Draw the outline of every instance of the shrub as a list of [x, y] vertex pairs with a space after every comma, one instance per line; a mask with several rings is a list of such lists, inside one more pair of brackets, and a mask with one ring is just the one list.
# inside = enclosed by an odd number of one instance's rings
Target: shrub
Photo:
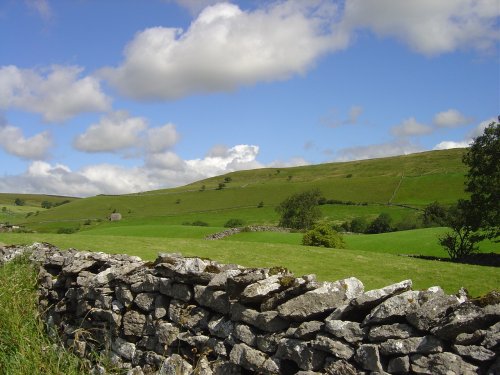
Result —
[[390, 225], [392, 220], [389, 214], [385, 213], [381, 213], [369, 226], [366, 232], [366, 233], [373, 234], [384, 233], [392, 231], [391, 225]]
[[262, 201], [260, 201], [257, 207], [260, 208], [264, 207], [264, 202]]
[[19, 198], [16, 198], [14, 202], [15, 204], [15, 205], [19, 206], [23, 206], [25, 205], [25, 201]]
[[206, 222], [199, 220], [197, 220], [193, 222], [190, 224], [193, 226], [208, 226], [210, 225]]
[[321, 196], [319, 189], [313, 189], [315, 190], [306, 191], [302, 193], [295, 194], [287, 198], [276, 207], [276, 211], [280, 214], [279, 226], [295, 229], [309, 229], [321, 216], [321, 212], [318, 205], [318, 201]]
[[355, 233], [365, 233], [368, 227], [368, 223], [365, 217], [357, 217], [353, 219], [352, 220], [349, 227], [349, 231]]
[[77, 232], [77, 228], [72, 227], [68, 228], [69, 227], [62, 227], [64, 228], [59, 228], [57, 231], [58, 234], [72, 234], [76, 232]]
[[425, 227], [440, 226], [446, 225], [445, 224], [447, 213], [447, 209], [436, 200], [425, 207], [422, 216], [422, 220]]
[[229, 219], [224, 225], [224, 227], [229, 228], [243, 227], [242, 226], [246, 223], [241, 219], [236, 219], [232, 218], [234, 219]]
[[315, 225], [314, 224], [313, 228], [305, 233], [302, 240], [302, 244], [308, 246], [313, 246], [331, 248], [344, 248], [345, 244], [342, 237], [339, 233], [332, 229], [331, 225], [327, 223], [319, 223]]

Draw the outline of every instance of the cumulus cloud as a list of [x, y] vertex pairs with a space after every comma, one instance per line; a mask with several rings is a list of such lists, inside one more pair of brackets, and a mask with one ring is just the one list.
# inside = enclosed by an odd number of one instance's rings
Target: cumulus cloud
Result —
[[484, 133], [484, 129], [491, 123], [497, 121], [493, 118], [491, 118], [481, 122], [476, 126], [466, 135], [465, 139], [458, 141], [443, 141], [437, 144], [434, 148], [435, 150], [439, 150], [455, 148], [465, 148], [470, 146], [474, 139], [480, 136]]
[[368, 29], [380, 36], [386, 36], [398, 38], [409, 45], [415, 51], [428, 55], [434, 55], [453, 51], [463, 48], [486, 50], [493, 48], [500, 38], [500, 33], [497, 22], [500, 15], [500, 9], [497, 0], [438, 0], [407, 0], [403, 1], [385, 0], [346, 0], [342, 28], [349, 33], [356, 29]]
[[101, 90], [100, 83], [96, 78], [88, 76], [80, 78], [83, 68], [75, 66], [53, 66], [46, 71], [38, 71], [31, 69], [22, 69], [12, 65], [0, 67], [0, 109], [16, 108], [40, 114], [45, 122], [63, 122], [81, 113], [107, 111], [110, 107], [110, 100]]
[[34, 160], [39, 159], [45, 159], [49, 150], [53, 144], [51, 136], [49, 132], [45, 132], [39, 133], [31, 137], [27, 138], [23, 135], [22, 129], [9, 125], [0, 126], [0, 147], [6, 152], [21, 158]]
[[392, 156], [403, 155], [423, 151], [423, 149], [419, 146], [403, 140], [398, 140], [392, 142], [363, 146], [345, 148], [338, 151], [336, 161], [344, 161], [359, 160]]
[[221, 3], [205, 8], [186, 30], [163, 27], [150, 28], [138, 33], [125, 49], [125, 59], [121, 65], [115, 68], [109, 67], [101, 70], [101, 75], [126, 96], [141, 99], [176, 99], [190, 94], [232, 90], [242, 85], [250, 85], [256, 82], [282, 80], [305, 72], [327, 51], [346, 46], [342, 42], [332, 36], [330, 28], [332, 5], [329, 1], [313, 0], [306, 2], [279, 2], [265, 8], [252, 11], [243, 11], [237, 5]]
[[405, 120], [400, 124], [392, 128], [391, 130], [394, 135], [398, 137], [418, 136], [432, 133], [433, 129], [430, 126], [417, 122], [415, 118], [412, 117]]
[[472, 141], [458, 141], [460, 142], [452, 141], [442, 141], [434, 147], [434, 150], [441, 150], [457, 148], [465, 148], [469, 146], [471, 142]]
[[433, 122], [436, 126], [440, 127], [451, 128], [457, 127], [469, 124], [472, 120], [461, 113], [455, 109], [449, 109], [449, 110], [441, 112], [435, 115]]
[[183, 7], [188, 9], [192, 14], [196, 14], [206, 7], [221, 2], [223, 2], [223, 0], [170, 0], [170, 2], [174, 2]]
[[179, 141], [180, 137], [178, 133], [174, 124], [169, 123], [157, 128], [152, 128], [148, 130], [147, 135], [146, 146], [148, 151], [152, 153], [156, 153], [164, 151], [172, 147]]
[[287, 161], [284, 161], [276, 160], [269, 164], [267, 167], [278, 168], [276, 167], [284, 168], [289, 167], [304, 166], [312, 164], [303, 158], [299, 157], [294, 157]]
[[137, 167], [125, 167], [107, 164], [90, 165], [73, 172], [69, 167], [61, 164], [52, 165], [43, 161], [33, 161], [25, 173], [14, 176], [4, 176], [0, 181], [0, 191], [21, 193], [58, 194], [76, 196], [90, 196], [100, 194], [121, 194], [152, 190], [182, 185], [202, 179], [242, 169], [258, 168], [263, 166], [256, 159], [259, 150], [258, 146], [248, 145], [238, 145], [227, 149], [224, 153], [217, 156], [213, 155], [198, 159], [184, 160], [171, 151], [146, 155], [145, 164]]

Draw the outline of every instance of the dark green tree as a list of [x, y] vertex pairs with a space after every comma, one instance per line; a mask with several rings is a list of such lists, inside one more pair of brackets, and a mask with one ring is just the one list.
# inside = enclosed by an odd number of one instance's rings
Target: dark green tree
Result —
[[276, 207], [276, 211], [280, 214], [280, 219], [279, 226], [297, 229], [310, 229], [316, 221], [321, 217], [321, 212], [318, 205], [318, 201], [321, 196], [321, 192], [317, 189], [295, 194], [287, 198]]
[[381, 213], [368, 227], [366, 231], [366, 233], [373, 234], [383, 233], [392, 231], [391, 222], [393, 221], [388, 213]]
[[16, 198], [14, 204], [15, 202], [15, 205], [19, 206], [23, 206], [25, 205], [25, 201], [24, 200], [20, 198]]
[[466, 178], [466, 186], [465, 191], [470, 193], [470, 200], [469, 210], [474, 211], [468, 214], [469, 221], [467, 224], [475, 231], [483, 231], [486, 237], [492, 239], [498, 239], [500, 236], [500, 123], [492, 122], [485, 129], [483, 135], [476, 138], [464, 156], [463, 161], [469, 168]]
[[436, 200], [425, 207], [422, 216], [422, 220], [425, 227], [442, 226], [446, 224], [447, 213], [447, 209]]

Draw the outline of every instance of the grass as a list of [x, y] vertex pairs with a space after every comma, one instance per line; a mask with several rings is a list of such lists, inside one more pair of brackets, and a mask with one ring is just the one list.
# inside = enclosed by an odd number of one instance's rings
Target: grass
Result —
[[55, 346], [45, 333], [44, 325], [37, 313], [36, 274], [27, 260], [18, 259], [0, 267], [0, 373], [8, 375], [41, 374], [55, 375], [64, 374], [74, 375], [81, 374], [88, 374], [89, 370], [83, 361], [60, 346]]
[[271, 267], [279, 265], [289, 268], [297, 275], [315, 273], [319, 279], [331, 281], [353, 276], [361, 279], [367, 289], [379, 288], [408, 278], [413, 280], [415, 289], [423, 289], [435, 285], [440, 285], [449, 293], [454, 293], [462, 286], [467, 288], [473, 296], [482, 295], [493, 289], [499, 289], [500, 275], [497, 268], [431, 261], [402, 257], [389, 253], [347, 249], [342, 250], [308, 247], [298, 245], [278, 243], [260, 243], [231, 240], [216, 241], [188, 238], [170, 238], [105, 235], [86, 235], [82, 233], [69, 235], [43, 234], [22, 234], [6, 233], [0, 235], [0, 242], [9, 243], [31, 243], [35, 241], [47, 241], [63, 249], [72, 247], [84, 250], [103, 251], [111, 253], [123, 253], [139, 256], [147, 260], [153, 260], [159, 252], [179, 252], [186, 256], [207, 257], [223, 263], [235, 263], [250, 267]]

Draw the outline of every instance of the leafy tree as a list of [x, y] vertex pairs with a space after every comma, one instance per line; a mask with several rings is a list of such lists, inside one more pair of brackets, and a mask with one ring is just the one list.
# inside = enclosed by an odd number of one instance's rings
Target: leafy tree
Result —
[[312, 246], [332, 248], [344, 248], [345, 246], [342, 235], [333, 229], [332, 226], [327, 223], [318, 223], [305, 233], [302, 240], [302, 244], [308, 246]]
[[368, 224], [366, 218], [362, 217], [357, 217], [353, 219], [352, 220], [349, 227], [350, 231], [356, 233], [363, 233], [367, 230], [368, 226]]
[[478, 250], [477, 243], [482, 240], [484, 236], [475, 231], [472, 225], [468, 223], [472, 221], [470, 218], [470, 202], [465, 200], [460, 200], [457, 205], [450, 208], [446, 218], [446, 225], [453, 230], [438, 238], [440, 245], [443, 246], [448, 253], [451, 259], [459, 259], [472, 254]]
[[224, 227], [228, 228], [232, 228], [241, 227], [246, 223], [241, 219], [229, 219], [224, 225]]
[[44, 208], [49, 209], [53, 207], [53, 206], [52, 202], [45, 200], [41, 202], [41, 207]]
[[444, 226], [447, 218], [447, 209], [437, 201], [435, 201], [425, 206], [422, 216], [423, 223], [425, 227], [440, 226]]
[[297, 229], [309, 229], [321, 216], [321, 212], [318, 205], [318, 201], [321, 196], [321, 192], [317, 189], [295, 194], [287, 198], [276, 207], [276, 211], [280, 214], [280, 219], [279, 226]]
[[7, 211], [7, 207], [3, 206], [2, 208], [2, 212], [6, 212]]
[[373, 234], [383, 233], [392, 231], [391, 224], [392, 220], [389, 214], [387, 213], [381, 213], [368, 227], [366, 233]]
[[15, 204], [15, 205], [19, 206], [23, 206], [25, 205], [25, 201], [19, 198], [16, 198], [14, 202]]
[[469, 209], [475, 212], [468, 215], [469, 221], [468, 223], [474, 231], [483, 230], [487, 238], [496, 239], [500, 236], [500, 123], [492, 122], [485, 129], [483, 135], [476, 138], [463, 158], [463, 162], [470, 168], [466, 177], [466, 186], [465, 191], [470, 193], [470, 202]]

